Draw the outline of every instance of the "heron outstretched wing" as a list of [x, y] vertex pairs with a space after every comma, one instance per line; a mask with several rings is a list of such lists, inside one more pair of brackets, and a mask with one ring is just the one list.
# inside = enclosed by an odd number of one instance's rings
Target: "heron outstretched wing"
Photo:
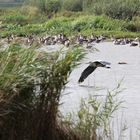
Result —
[[80, 83], [84, 81], [97, 67], [101, 67], [110, 68], [110, 67], [106, 65], [111, 65], [111, 63], [104, 61], [93, 61], [95, 62], [90, 62], [90, 64], [82, 73], [78, 81]]
[[103, 61], [99, 61], [101, 64], [106, 65], [111, 65], [111, 63], [109, 62]]
[[80, 83], [84, 81], [96, 68], [97, 67], [89, 66], [82, 72], [82, 73], [78, 81]]

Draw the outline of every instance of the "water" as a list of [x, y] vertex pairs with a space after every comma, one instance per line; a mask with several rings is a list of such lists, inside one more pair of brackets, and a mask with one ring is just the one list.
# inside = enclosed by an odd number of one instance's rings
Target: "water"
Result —
[[[138, 47], [129, 47], [129, 45], [123, 45], [125, 46], [117, 45], [117, 46], [110, 42], [104, 42], [106, 43], [101, 43], [96, 45], [96, 47], [101, 51], [95, 53], [89, 52], [86, 57], [83, 61], [83, 63], [72, 72], [69, 78], [69, 82], [66, 86], [66, 88], [63, 94], [67, 94], [62, 96], [61, 102], [63, 102], [63, 104], [60, 109], [64, 115], [69, 112], [73, 111], [77, 111], [79, 107], [81, 97], [86, 99], [87, 98], [89, 94], [97, 94], [102, 95], [106, 94], [108, 89], [110, 90], [116, 87], [119, 82], [123, 79], [121, 86], [124, 89], [120, 96], [122, 100], [126, 100], [125, 101], [122, 105], [126, 108], [120, 109], [120, 110], [118, 114], [123, 112], [123, 119], [126, 120], [128, 127], [132, 127], [130, 128], [134, 130], [134, 128], [140, 128], [140, 48]], [[83, 83], [79, 85], [78, 82], [77, 82], [81, 74], [81, 72], [89, 65], [85, 62], [94, 61], [96, 60], [101, 60], [111, 62], [111, 69], [99, 68], [96, 69]], [[120, 65], [118, 64], [118, 62], [125, 62], [128, 64]]]

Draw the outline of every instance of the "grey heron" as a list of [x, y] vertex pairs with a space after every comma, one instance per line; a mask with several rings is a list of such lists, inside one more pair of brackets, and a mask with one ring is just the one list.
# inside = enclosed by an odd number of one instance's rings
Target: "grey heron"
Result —
[[80, 83], [84, 81], [94, 70], [98, 67], [110, 68], [108, 65], [112, 64], [111, 63], [104, 61], [93, 61], [95, 62], [90, 62], [90, 65], [85, 69], [84, 70], [81, 75], [78, 81]]

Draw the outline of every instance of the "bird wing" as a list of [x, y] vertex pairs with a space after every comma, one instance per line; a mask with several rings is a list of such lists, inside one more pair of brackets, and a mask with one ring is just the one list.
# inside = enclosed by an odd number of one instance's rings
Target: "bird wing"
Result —
[[80, 83], [84, 81], [96, 68], [97, 67], [89, 66], [82, 72], [82, 73], [78, 81]]
[[103, 61], [99, 61], [101, 64], [106, 65], [111, 65], [111, 63], [109, 62]]

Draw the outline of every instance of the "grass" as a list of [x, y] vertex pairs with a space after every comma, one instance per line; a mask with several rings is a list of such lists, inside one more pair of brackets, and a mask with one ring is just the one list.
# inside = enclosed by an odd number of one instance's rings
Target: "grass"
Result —
[[66, 83], [67, 83], [67, 79], [71, 72], [80, 62], [86, 53], [81, 48], [76, 48], [72, 50], [64, 51], [63, 50], [52, 53], [38, 52], [36, 46], [26, 49], [21, 47], [17, 44], [11, 44], [10, 47], [0, 52], [0, 138], [3, 140], [17, 140], [15, 139], [25, 140], [23, 139], [32, 140], [90, 140], [88, 139], [95, 140], [100, 137], [101, 139], [107, 138], [111, 140], [112, 132], [110, 128], [110, 122], [114, 112], [120, 108], [122, 101], [117, 100], [117, 95], [121, 92], [119, 83], [116, 89], [112, 91], [108, 91], [108, 94], [104, 97], [90, 96], [88, 100], [82, 100], [80, 107], [80, 109], [75, 116], [77, 116], [77, 121], [72, 122], [71, 118], [67, 122], [62, 119], [58, 108], [60, 104], [60, 97]]
[[68, 116], [64, 119], [64, 123], [71, 126], [74, 130], [80, 134], [81, 140], [98, 140], [102, 139], [103, 140], [107, 140], [105, 139], [111, 140], [115, 139], [116, 135], [121, 139], [124, 136], [120, 135], [123, 134], [126, 129], [123, 129], [127, 127], [123, 124], [121, 127], [121, 128], [120, 132], [114, 136], [114, 128], [115, 126], [112, 127], [112, 122], [114, 118], [114, 114], [122, 105], [123, 101], [117, 98], [122, 91], [120, 87], [121, 84], [118, 84], [118, 85], [114, 90], [110, 91], [109, 90], [105, 96], [99, 96], [92, 94], [93, 95], [89, 95], [88, 99], [81, 99], [81, 102], [79, 110], [75, 113], [70, 113], [66, 115]]
[[5, 2], [0, 2], [0, 8], [8, 8], [20, 6], [24, 3], [21, 2], [11, 2], [13, 3], [7, 2], [9, 3]]
[[[57, 12], [64, 11], [62, 10], [73, 12], [84, 12], [96, 15], [103, 15], [103, 14], [116, 19], [127, 19], [132, 20], [132, 17], [136, 16], [140, 16], [140, 8], [139, 0], [116, 0], [115, 2], [112, 0], [98, 0], [100, 1], [94, 0], [86, 0], [88, 1], [80, 0], [43, 0], [39, 0], [33, 1], [35, 0], [30, 0], [29, 2], [28, 0], [28, 5], [36, 6], [40, 11], [41, 12], [47, 14], [48, 16], [52, 15]], [[49, 7], [46, 6], [49, 5]]]
[[[39, 46], [33, 46], [27, 49], [22, 48], [20, 44], [11, 44], [10, 47], [3, 51], [0, 51], [0, 139], [5, 140], [46, 140], [87, 140], [91, 139], [94, 140], [99, 137], [106, 138], [112, 138], [110, 127], [110, 120], [113, 114], [118, 108], [121, 102], [115, 100], [119, 90], [118, 86], [116, 91], [109, 92], [105, 99], [100, 100], [99, 98], [91, 96], [87, 101], [82, 101], [80, 109], [76, 115], [78, 118], [77, 123], [73, 122], [70, 119], [68, 123], [63, 122], [58, 110], [60, 97], [65, 84], [67, 83], [67, 79], [73, 69], [77, 66], [84, 56], [85, 52], [79, 48], [76, 48], [67, 52], [59, 51], [58, 52], [49, 54], [44, 52], [40, 53], [36, 50]], [[32, 9], [24, 8], [22, 9], [7, 9], [9, 10], [1, 9], [0, 14], [0, 37], [6, 37], [11, 34], [19, 36], [25, 36], [29, 34], [35, 34], [37, 35], [48, 34], [52, 35], [62, 33], [62, 32], [68, 36], [76, 35], [81, 33], [85, 35], [90, 35], [93, 33], [99, 35], [103, 34], [108, 36], [125, 37], [140, 37], [140, 30], [139, 17], [133, 17], [132, 21], [112, 19], [112, 18], [105, 16], [96, 16], [78, 13], [76, 17], [72, 12], [63, 13], [61, 17], [59, 14], [53, 15], [54, 17], [50, 19], [44, 15], [42, 17], [35, 7], [29, 7]], [[101, 130], [101, 134], [96, 132]], [[29, 15], [26, 10], [29, 9]]]
[[[107, 95], [103, 96], [98, 96], [90, 95], [87, 100], [83, 99], [81, 100], [80, 109], [74, 115], [70, 114], [70, 115], [63, 119], [59, 111], [60, 102], [60, 98], [62, 91], [67, 83], [67, 79], [71, 72], [80, 63], [86, 52], [77, 47], [73, 50], [68, 50], [67, 52], [62, 50], [54, 53], [50, 53], [40, 52], [36, 51], [37, 46], [33, 46], [30, 48], [26, 49], [17, 44], [11, 44], [10, 47], [0, 52], [0, 140], [14, 140], [18, 139], [23, 140], [27, 139], [28, 140], [86, 140], [96, 140], [100, 139], [104, 140], [106, 139], [110, 140], [115, 139], [114, 130], [111, 125], [114, 114], [121, 106], [123, 102], [117, 97], [122, 91], [120, 87], [121, 83], [113, 90], [107, 92]], [[121, 124], [118, 135], [119, 139], [123, 139], [123, 134], [127, 128], [125, 125]]]
[[[59, 123], [58, 118], [58, 112], [59, 100], [62, 90], [67, 82], [67, 78], [73, 68], [77, 66], [77, 61], [80, 61], [84, 54], [80, 49], [71, 50], [67, 52], [57, 52], [53, 54], [42, 53], [36, 52], [34, 46], [28, 49], [24, 49], [20, 47], [20, 45], [14, 44], [4, 51], [0, 53], [0, 106], [0, 136], [2, 140], [14, 140], [18, 139], [22, 140], [26, 139], [30, 140], [47, 139], [51, 140], [62, 139], [68, 139], [69, 135], [68, 134], [64, 135], [63, 134], [65, 130]], [[69, 129], [68, 133], [73, 132]], [[74, 132], [71, 137], [75, 136]], [[63, 55], [63, 58], [59, 57]]]
[[[118, 20], [114, 19], [104, 16], [96, 16], [88, 15], [76, 17], [57, 17], [50, 19], [46, 22], [42, 23], [38, 23], [34, 24], [30, 22], [26, 16], [22, 16], [18, 15], [20, 16], [10, 16], [3, 18], [3, 22], [1, 25], [2, 29], [1, 33], [1, 37], [5, 37], [9, 34], [15, 34], [21, 36], [23, 36], [29, 34], [37, 34], [37, 35], [45, 33], [48, 34], [58, 34], [63, 32], [65, 34], [69, 36], [76, 35], [80, 33], [87, 35], [91, 35], [93, 33], [98, 35], [99, 34], [103, 34], [108, 36], [125, 37], [136, 37], [140, 36], [139, 29], [139, 24], [137, 19], [134, 21], [130, 22], [122, 20]], [[132, 32], [134, 28], [139, 31]], [[9, 21], [11, 21], [10, 25]]]

